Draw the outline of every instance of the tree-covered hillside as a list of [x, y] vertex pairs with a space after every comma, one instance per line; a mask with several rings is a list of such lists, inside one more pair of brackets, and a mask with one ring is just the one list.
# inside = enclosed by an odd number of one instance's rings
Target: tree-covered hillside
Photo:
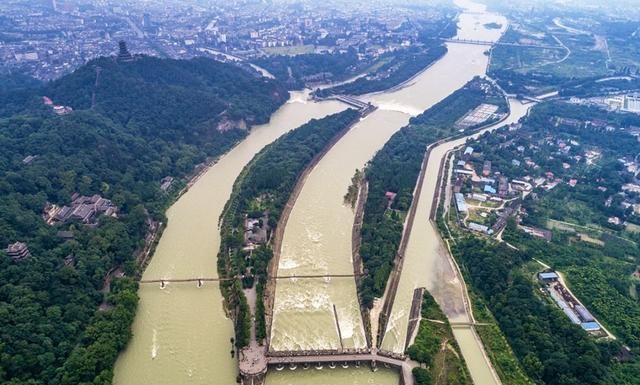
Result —
[[[109, 296], [101, 292], [108, 270], [118, 266], [131, 278], [137, 270], [133, 255], [141, 248], [148, 227], [147, 219], [164, 220], [163, 211], [196, 165], [221, 154], [246, 135], [246, 130], [236, 129], [234, 125], [262, 123], [286, 100], [288, 94], [280, 83], [255, 76], [237, 67], [204, 59], [180, 61], [141, 57], [130, 63], [120, 63], [108, 58], [94, 60], [74, 73], [42, 86], [20, 81], [14, 83], [28, 85], [0, 89], [0, 107], [0, 250], [17, 241], [26, 242], [31, 255], [18, 261], [0, 251], [0, 384], [111, 384], [113, 362], [127, 342], [137, 302], [135, 281], [128, 278], [115, 280]], [[89, 196], [98, 195], [111, 201], [118, 209], [117, 217], [101, 215], [90, 226], [73, 217], [56, 225], [48, 225], [41, 216], [46, 204], [71, 205], [73, 193]], [[43, 96], [50, 97], [52, 104], [73, 107], [72, 113], [58, 115], [44, 101]], [[160, 180], [167, 176], [175, 177], [174, 187], [166, 193], [160, 190]], [[101, 70], [96, 82], [96, 67]]]

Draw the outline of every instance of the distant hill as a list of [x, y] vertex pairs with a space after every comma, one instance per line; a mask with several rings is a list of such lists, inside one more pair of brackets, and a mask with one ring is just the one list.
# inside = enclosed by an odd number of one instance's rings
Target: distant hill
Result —
[[[244, 137], [250, 125], [266, 122], [274, 111], [286, 101], [288, 94], [280, 82], [258, 77], [238, 67], [205, 59], [182, 61], [141, 57], [132, 62], [119, 64], [110, 58], [96, 59], [71, 74], [48, 84], [35, 83], [22, 77], [3, 78], [0, 85], [0, 243], [0, 383], [18, 385], [111, 384], [113, 362], [127, 342], [137, 303], [135, 282], [129, 279], [116, 280], [106, 304], [100, 291], [107, 271], [120, 265], [129, 277], [136, 273], [133, 253], [140, 248], [148, 228], [147, 219], [164, 220], [164, 210], [195, 165], [220, 155]], [[98, 195], [113, 202], [118, 208], [118, 218], [100, 216], [95, 227], [83, 225], [77, 219], [55, 226], [47, 225], [41, 215], [46, 204], [69, 205], [74, 192], [88, 196]], [[1, 250], [16, 241], [26, 242], [31, 255], [16, 262]], [[166, 194], [160, 190], [160, 181], [167, 176], [176, 177], [175, 187]], [[72, 112], [59, 115], [54, 112], [54, 105], [72, 107]], [[101, 302], [105, 310], [97, 311]]]
[[118, 63], [110, 58], [103, 58], [92, 61], [72, 74], [52, 83], [43, 91], [57, 103], [68, 105], [76, 109], [92, 109], [129, 128], [141, 129], [140, 134], [164, 135], [163, 130], [179, 131], [185, 137], [202, 134], [226, 120], [243, 121], [249, 124], [266, 122], [273, 111], [285, 101], [288, 94], [285, 88], [272, 80], [260, 78], [237, 67], [203, 58], [185, 61], [140, 57], [131, 63]]

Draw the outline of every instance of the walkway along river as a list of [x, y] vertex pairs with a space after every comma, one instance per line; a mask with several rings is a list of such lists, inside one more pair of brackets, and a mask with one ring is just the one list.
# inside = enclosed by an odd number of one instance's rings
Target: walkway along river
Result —
[[[375, 105], [378, 109], [352, 128], [319, 162], [309, 175], [291, 212], [284, 234], [277, 275], [334, 274], [347, 274], [353, 271], [351, 233], [354, 220], [354, 211], [342, 201], [356, 168], [362, 168], [395, 132], [408, 123], [410, 117], [419, 114], [461, 87], [475, 76], [484, 76], [488, 62], [487, 47], [461, 44], [448, 44], [449, 51], [444, 57], [399, 90], [368, 95], [360, 98]], [[270, 349], [274, 351], [335, 349], [362, 349], [367, 347], [354, 279], [327, 279], [318, 280], [278, 281], [276, 287]], [[404, 301], [410, 306], [413, 288], [420, 286], [432, 287], [442, 269], [431, 270], [434, 266], [422, 257], [439, 239], [435, 236], [417, 252], [420, 254], [406, 270], [413, 268], [422, 273], [422, 278], [417, 281], [409, 274], [400, 283], [398, 294], [398, 305], [394, 306], [392, 322], [389, 326], [390, 337], [384, 341], [385, 349], [399, 353], [403, 351], [406, 329]], [[506, 21], [503, 17], [479, 10], [474, 3], [459, 3], [465, 9], [473, 8], [473, 13], [463, 11], [458, 20], [458, 37], [489, 41], [497, 41], [506, 27]], [[307, 371], [298, 371], [288, 376], [268, 374], [267, 385], [294, 383], [293, 377], [309, 385]], [[480, 344], [461, 347], [466, 360], [472, 364], [483, 357]], [[325, 379], [317, 384], [350, 383], [348, 378], [331, 374], [332, 382]], [[501, 30], [487, 29], [483, 25], [492, 22], [501, 23]], [[472, 370], [476, 383], [485, 385], [478, 371]], [[434, 193], [427, 190], [423, 196], [429, 201]], [[480, 350], [472, 350], [474, 346], [480, 346]], [[386, 384], [382, 379], [375, 384]], [[424, 273], [425, 269], [435, 274]], [[428, 223], [428, 216], [422, 217]]]
[[[159, 284], [140, 285], [140, 301], [133, 327], [133, 337], [126, 350], [119, 358], [115, 366], [114, 385], [163, 385], [188, 384], [209, 385], [214, 384], [231, 385], [236, 383], [236, 362], [231, 356], [232, 322], [225, 317], [218, 283], [206, 283], [200, 288], [192, 283], [170, 283], [162, 290]], [[340, 102], [307, 102], [307, 93], [297, 92], [292, 94], [291, 100], [273, 115], [270, 123], [255, 127], [246, 139], [225, 155], [200, 178], [167, 212], [168, 223], [151, 261], [143, 275], [143, 280], [202, 277], [217, 277], [216, 258], [219, 247], [218, 219], [230, 195], [233, 183], [242, 169], [258, 151], [286, 132], [299, 126], [314, 118], [319, 118], [348, 108]]]

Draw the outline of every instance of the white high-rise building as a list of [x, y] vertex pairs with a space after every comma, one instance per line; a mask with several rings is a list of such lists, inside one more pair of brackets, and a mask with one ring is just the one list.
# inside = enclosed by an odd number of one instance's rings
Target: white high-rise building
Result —
[[633, 94], [629, 95], [625, 96], [624, 110], [626, 110], [632, 112], [640, 112], [640, 94]]

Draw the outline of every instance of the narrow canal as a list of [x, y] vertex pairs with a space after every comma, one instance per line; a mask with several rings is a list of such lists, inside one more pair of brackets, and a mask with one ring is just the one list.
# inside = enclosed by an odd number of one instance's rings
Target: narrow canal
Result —
[[[142, 285], [139, 290], [140, 301], [133, 327], [133, 338], [116, 363], [113, 383], [117, 385], [235, 384], [237, 372], [236, 363], [231, 354], [232, 323], [224, 314], [221, 294], [217, 284], [209, 283], [200, 288], [191, 283], [167, 285], [165, 289], [155, 285]], [[318, 118], [346, 109], [346, 105], [336, 102], [307, 102], [307, 93], [292, 93], [291, 100], [273, 115], [270, 123], [253, 128], [248, 137], [223, 157], [202, 176], [200, 180], [167, 211], [168, 225], [161, 238], [152, 260], [142, 279], [216, 277], [216, 258], [219, 246], [218, 219], [230, 195], [233, 183], [242, 169], [257, 152], [283, 134], [314, 118]]]

